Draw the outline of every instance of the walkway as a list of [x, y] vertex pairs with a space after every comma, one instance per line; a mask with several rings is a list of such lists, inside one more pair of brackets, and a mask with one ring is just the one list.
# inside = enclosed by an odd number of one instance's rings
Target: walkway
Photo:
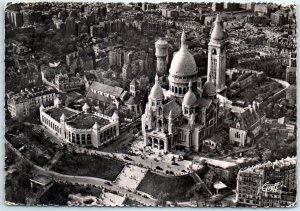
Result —
[[128, 166], [125, 166], [116, 179], [114, 183], [115, 184], [119, 186], [129, 190], [134, 191], [136, 190], [138, 186], [145, 176], [148, 170], [147, 169], [136, 166], [130, 165], [126, 165]]

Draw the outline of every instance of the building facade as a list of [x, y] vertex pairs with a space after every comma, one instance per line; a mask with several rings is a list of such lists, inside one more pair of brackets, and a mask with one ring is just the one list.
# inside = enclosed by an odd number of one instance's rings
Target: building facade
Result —
[[41, 90], [35, 89], [29, 90], [25, 89], [23, 92], [21, 89], [21, 92], [17, 94], [10, 96], [9, 97], [7, 101], [8, 110], [12, 118], [22, 118], [27, 116], [40, 106], [41, 104], [48, 105], [52, 104], [55, 98], [56, 94], [55, 90], [51, 89]]
[[294, 85], [296, 84], [296, 78], [297, 66], [296, 57], [297, 59], [297, 54], [295, 53], [291, 53], [290, 59], [289, 61], [289, 65], [287, 66], [286, 73], [286, 80], [289, 84]]
[[288, 206], [293, 204], [296, 200], [296, 193], [295, 191], [297, 186], [296, 177], [296, 170], [297, 158], [295, 157], [289, 158], [288, 158], [273, 162], [268, 162], [263, 164], [259, 164], [245, 169], [240, 170], [237, 177], [237, 187], [236, 191], [237, 205], [240, 206], [267, 207], [275, 207]]
[[45, 108], [42, 104], [40, 107], [40, 120], [43, 125], [51, 132], [55, 134], [60, 138], [66, 142], [82, 146], [92, 146], [97, 148], [102, 145], [110, 141], [119, 135], [119, 117], [115, 112], [112, 117], [107, 116], [99, 113], [93, 113], [89, 112], [89, 107], [86, 103], [82, 108], [82, 112], [65, 107], [60, 104], [60, 100], [56, 98], [53, 106], [47, 107]]
[[254, 102], [253, 100], [253, 105], [248, 106], [243, 112], [238, 114], [238, 115], [231, 126], [229, 130], [229, 135], [230, 143], [238, 145], [243, 147], [247, 145], [250, 145], [253, 141], [259, 134], [262, 128], [262, 124], [264, 123], [265, 118], [265, 114], [259, 108], [258, 103]]
[[195, 60], [187, 48], [185, 34], [184, 30], [181, 37], [181, 46], [178, 52], [174, 55], [169, 72], [169, 90], [163, 90], [159, 83], [158, 76], [156, 76], [154, 85], [151, 90], [146, 107], [145, 112], [142, 116], [142, 131], [144, 139], [144, 146], [150, 148], [167, 152], [175, 148], [183, 149], [187, 151], [198, 151], [201, 143], [204, 138], [212, 135], [215, 131], [219, 129], [222, 124], [225, 106], [221, 106], [214, 83], [207, 81], [202, 88], [201, 80], [198, 76]]
[[160, 75], [165, 75], [167, 72], [167, 66], [168, 48], [168, 42], [160, 38], [157, 42], [156, 40], [155, 46], [156, 50], [155, 55], [157, 59], [156, 68], [157, 73]]

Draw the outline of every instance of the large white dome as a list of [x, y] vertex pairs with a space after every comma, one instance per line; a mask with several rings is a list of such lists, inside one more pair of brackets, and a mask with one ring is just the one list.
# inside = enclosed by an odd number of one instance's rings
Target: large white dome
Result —
[[188, 76], [197, 74], [196, 63], [193, 56], [192, 55], [188, 50], [186, 46], [181, 46], [180, 50], [175, 54], [171, 63], [171, 66], [169, 71], [170, 75], [175, 76], [173, 75], [180, 76]]

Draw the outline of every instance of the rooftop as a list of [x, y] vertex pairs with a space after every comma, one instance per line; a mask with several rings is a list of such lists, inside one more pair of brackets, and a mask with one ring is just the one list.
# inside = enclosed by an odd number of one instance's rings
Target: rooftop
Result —
[[63, 114], [68, 118], [73, 115], [77, 114], [78, 112], [75, 111], [65, 107], [56, 107], [52, 108], [46, 111], [46, 113], [56, 120], [56, 121], [60, 121], [60, 118], [62, 115]]
[[97, 122], [99, 127], [102, 127], [110, 123], [110, 121], [106, 119], [100, 117], [93, 114], [82, 114], [67, 122], [67, 124], [75, 128], [80, 129], [91, 129], [95, 123], [96, 122]]
[[246, 172], [258, 172], [267, 169], [277, 169], [277, 168], [281, 169], [285, 167], [294, 166], [296, 167], [297, 161], [297, 157], [287, 157], [287, 158], [279, 160], [274, 161], [276, 162], [271, 162], [269, 161], [265, 163], [261, 164], [258, 164], [254, 166], [239, 171]]
[[106, 93], [116, 97], [121, 97], [122, 92], [123, 94], [124, 89], [119, 87], [113, 86], [111, 86], [98, 82], [95, 81], [91, 84], [90, 89], [92, 89], [103, 92], [104, 93]]
[[39, 184], [43, 186], [47, 186], [48, 184], [52, 182], [53, 181], [49, 178], [42, 175], [38, 175], [33, 178], [29, 180], [35, 183]]

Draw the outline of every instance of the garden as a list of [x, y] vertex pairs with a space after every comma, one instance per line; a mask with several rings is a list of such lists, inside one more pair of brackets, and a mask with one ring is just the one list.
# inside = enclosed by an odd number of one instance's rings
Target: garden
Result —
[[124, 163], [118, 160], [101, 157], [74, 153], [67, 153], [62, 155], [58, 161], [52, 166], [51, 170], [63, 174], [78, 176], [98, 177], [103, 179], [113, 181], [118, 175], [122, 170], [124, 166]]
[[190, 199], [188, 193], [196, 183], [195, 183], [194, 179], [190, 176], [164, 176], [150, 172], [147, 172], [146, 176], [144, 178], [141, 182], [138, 188], [138, 190], [142, 191], [151, 195], [155, 198], [159, 199], [163, 201], [187, 201]]

